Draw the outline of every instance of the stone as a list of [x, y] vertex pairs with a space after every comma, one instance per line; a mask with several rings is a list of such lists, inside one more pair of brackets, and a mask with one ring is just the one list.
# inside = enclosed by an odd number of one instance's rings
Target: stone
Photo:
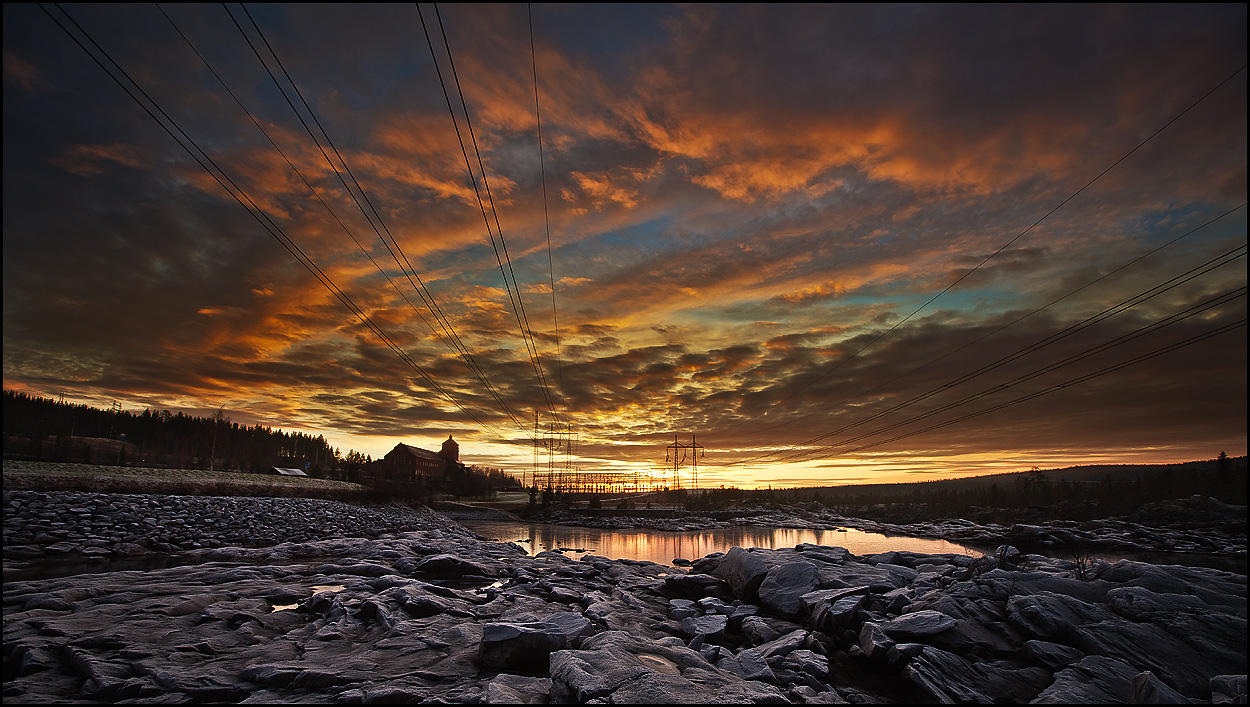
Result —
[[1051, 673], [1043, 668], [1029, 667], [1006, 661], [972, 661], [957, 655], [926, 645], [921, 652], [907, 664], [904, 673], [914, 684], [937, 703], [993, 703], [1000, 700], [1016, 703], [1027, 703], [1051, 682]]
[[[483, 700], [486, 704], [546, 704], [550, 702], [551, 682], [550, 678], [540, 678], [502, 673], [490, 681], [487, 685]], [[403, 702], [410, 702], [413, 700], [403, 700]]]
[[1093, 624], [1113, 618], [1114, 614], [1100, 605], [1091, 604], [1069, 596], [1045, 592], [1034, 594], [1012, 596], [1007, 603], [1010, 622], [1040, 639], [1068, 643], [1078, 639], [1077, 628], [1082, 625]]
[[1037, 704], [1114, 703], [1125, 703], [1131, 694], [1131, 682], [1140, 672], [1124, 661], [1104, 656], [1091, 655], [1083, 659], [1077, 664], [1055, 674], [1054, 682], [1032, 701]]
[[493, 572], [476, 563], [448, 554], [440, 554], [425, 558], [415, 565], [414, 571], [423, 575], [438, 578], [458, 578], [466, 575], [477, 576], [492, 576]]
[[565, 638], [566, 646], [575, 646], [581, 638], [590, 634], [592, 625], [589, 619], [579, 613], [573, 612], [559, 612], [543, 617], [542, 621], [559, 627]]
[[1221, 675], [1213, 676], [1209, 681], [1211, 696], [1211, 703], [1216, 704], [1247, 704], [1247, 674], [1239, 675]]
[[797, 649], [786, 654], [783, 663], [794, 670], [802, 672], [821, 680], [827, 679], [829, 674], [829, 662], [827, 657], [806, 649]]
[[757, 590], [764, 580], [769, 569], [759, 555], [739, 547], [734, 547], [722, 556], [715, 570], [715, 575], [725, 581], [734, 596], [748, 602], [753, 602], [757, 597]]
[[775, 682], [776, 679], [771, 668], [757, 649], [745, 649], [731, 659], [734, 663], [729, 669], [744, 679], [769, 682]]
[[782, 634], [771, 627], [763, 617], [751, 616], [742, 619], [740, 630], [741, 635], [752, 645], [760, 645], [779, 638]]
[[692, 638], [703, 635], [705, 641], [716, 643], [722, 640], [728, 624], [728, 617], [720, 614], [684, 618], [681, 623], [681, 630], [684, 635]]
[[1191, 704], [1190, 700], [1161, 681], [1151, 671], [1144, 671], [1133, 678], [1130, 683], [1130, 696], [1128, 701], [1132, 704]]
[[1199, 597], [1172, 593], [1157, 593], [1141, 586], [1128, 586], [1111, 589], [1106, 595], [1108, 606], [1119, 615], [1133, 621], [1146, 621], [1183, 611], [1193, 612], [1205, 610], [1209, 608]]
[[895, 645], [896, 641], [888, 637], [877, 623], [865, 622], [861, 627], [858, 644], [864, 655], [870, 659], [885, 660], [889, 649]]
[[700, 611], [694, 601], [687, 599], [673, 599], [669, 601], [670, 608], [668, 614], [669, 618], [679, 621], [688, 618], [699, 615]]
[[802, 597], [819, 587], [818, 571], [816, 565], [810, 562], [793, 562], [778, 566], [768, 571], [758, 590], [760, 602], [778, 615], [790, 619], [804, 619]]
[[1033, 659], [1052, 670], [1075, 664], [1085, 657], [1084, 653], [1078, 649], [1060, 644], [1037, 640], [1030, 640], [1024, 643], [1023, 651], [1024, 655]]
[[731, 597], [732, 593], [727, 583], [718, 577], [707, 574], [693, 572], [688, 574], [669, 576], [664, 579], [666, 590], [679, 597], [691, 599], [697, 599], [710, 596], [726, 599]]
[[806, 630], [800, 628], [773, 640], [754, 647], [765, 660], [770, 660], [775, 656], [784, 656], [791, 652], [804, 646], [809, 634]]
[[890, 637], [897, 640], [905, 641], [928, 637], [941, 633], [954, 627], [957, 623], [955, 619], [940, 612], [931, 610], [919, 610], [899, 617], [883, 625], [882, 630]]
[[492, 669], [515, 669], [530, 672], [546, 672], [548, 668], [548, 655], [565, 647], [566, 641], [564, 629], [557, 624], [542, 622], [529, 623], [488, 623], [483, 626], [478, 658], [481, 666]]

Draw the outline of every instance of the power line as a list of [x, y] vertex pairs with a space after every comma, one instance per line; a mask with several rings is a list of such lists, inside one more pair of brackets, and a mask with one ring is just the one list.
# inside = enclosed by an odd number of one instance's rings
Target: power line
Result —
[[[805, 450], [778, 461], [791, 461], [881, 434], [967, 404], [1068, 366], [1090, 357], [1128, 343], [1144, 336], [1245, 296], [1247, 288], [1243, 286], [1163, 318], [1136, 330], [1010, 380], [996, 385], [964, 398], [870, 432], [815, 450]], [[1134, 362], [1148, 359], [1137, 357]], [[971, 415], [959, 420], [968, 419], [977, 415]], [[1112, 369], [1104, 369], [1107, 373]]]
[[[425, 316], [398, 286], [342, 220], [253, 115], [169, 15], [157, 3], [157, 8], [183, 40], [271, 145], [312, 194], [386, 280], [400, 297], [437, 337], [438, 333]], [[454, 353], [458, 354], [483, 383], [486, 389], [522, 432], [526, 431], [486, 376], [461, 343], [459, 349], [445, 338], [440, 338]], [[457, 338], [455, 343], [460, 344]]]
[[[116, 70], [151, 104], [151, 109], [56, 17], [41, 3], [40, 8], [112, 79], [181, 147], [231, 195], [255, 220], [308, 270], [324, 286], [406, 363], [421, 375], [432, 387], [460, 409], [465, 415], [487, 430], [502, 438], [500, 434], [461, 405], [414, 361], [366, 314], [299, 247], [225, 172], [129, 74], [59, 4], [55, 6]], [[161, 114], [168, 124], [157, 117], [153, 109]]]
[[[558, 418], [542, 369], [536, 345], [531, 340], [530, 330], [522, 299], [498, 217], [479, 149], [476, 142], [465, 98], [455, 69], [454, 60], [437, 5], [435, 10], [448, 60], [461, 102], [466, 124], [476, 155], [483, 182], [495, 221], [495, 230], [499, 235], [499, 244], [496, 243], [474, 173], [470, 165], [464, 141], [452, 107], [424, 17], [417, 2], [418, 11], [438, 76], [453, 122], [471, 180], [504, 281], [515, 316], [541, 391], [553, 416]], [[505, 259], [508, 264], [506, 272], [504, 266]], [[501, 257], [500, 245], [504, 249]], [[509, 282], [509, 272], [513, 276]]]
[[246, 33], [226, 7], [236, 26], [315, 144], [342, 185], [392, 256], [400, 270], [420, 296], [442, 329], [444, 342], [458, 355], [483, 383], [487, 390], [523, 434], [528, 433], [465, 346], [449, 320], [414, 268], [385, 222], [341, 154], [271, 45], [246, 7], [242, 7], [256, 32], [324, 137], [328, 146], [361, 195], [358, 198], [289, 97]]
[[1196, 100], [1183, 110], [1090, 180], [1083, 186], [1039, 218], [1024, 230], [1009, 240], [971, 269], [966, 272], [935, 295], [910, 314], [873, 339], [857, 351], [821, 373], [792, 393], [763, 411], [732, 425], [727, 429], [732, 430], [761, 416], [791, 399], [831, 373], [872, 346], [906, 322], [1028, 233], [1050, 216], [1075, 198], [1181, 118], [1247, 68], [1244, 64]]
[[1010, 407], [1123, 369], [1232, 331], [1247, 325], [1247, 319], [1243, 319], [1217, 328], [1204, 333], [1160, 348], [1150, 352], [1096, 371], [998, 405], [926, 428], [858, 447], [844, 452], [850, 454], [933, 431]]
[[[876, 420], [920, 402], [1044, 348], [1152, 299], [1245, 256], [1247, 246], [1240, 245], [1160, 284], [1154, 286], [1081, 321], [1002, 357], [962, 376], [860, 420], [792, 446], [787, 449], [770, 452], [738, 463], [753, 462], [804, 447]], [[920, 368], [893, 379], [897, 380]], [[867, 393], [862, 393], [849, 401]]]
[[551, 242], [551, 234], [543, 153], [542, 128], [538, 86], [537, 68], [531, 5], [527, 2], [527, 17], [529, 21], [529, 33], [534, 82], [535, 107], [542, 187], [544, 213], [552, 304], [554, 336], [555, 335], [557, 376], [561, 400], [567, 405], [567, 400], [564, 389], [563, 372], [560, 344], [560, 337], [556, 301], [556, 292]]
[[1069, 298], [1193, 234], [1245, 207], [1247, 203], [1243, 203], [1195, 227], [1143, 254], [1127, 262], [1044, 305], [1029, 312], [985, 334], [892, 379], [860, 393], [793, 419], [760, 429], [761, 432], [792, 425], [796, 422], [833, 409], [877, 391], [929, 366], [939, 362], [1019, 323], [1024, 320]]

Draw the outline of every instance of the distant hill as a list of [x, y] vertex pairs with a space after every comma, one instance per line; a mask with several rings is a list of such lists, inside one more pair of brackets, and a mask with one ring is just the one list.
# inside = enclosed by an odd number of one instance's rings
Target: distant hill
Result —
[[[1111, 481], [1128, 481], [1152, 478], [1170, 472], [1181, 476], [1210, 474], [1218, 471], [1218, 461], [1213, 459], [1172, 464], [1146, 465], [1091, 465], [1034, 471], [1014, 472], [940, 480], [885, 484], [866, 484], [808, 487], [799, 490], [804, 491], [852, 491], [873, 495], [906, 495], [918, 491], [925, 492], [942, 490], [962, 491], [993, 486], [1009, 487], [1024, 479], [1041, 475], [1051, 482], [1065, 481], [1085, 483]], [[1247, 468], [1247, 456], [1227, 458], [1230, 470], [1244, 478]]]
[[1247, 492], [1247, 457], [1219, 459], [1160, 465], [1095, 465], [909, 483], [808, 487], [787, 492], [793, 500], [814, 500], [851, 515], [889, 522], [909, 522], [956, 517], [983, 522], [1014, 523], [1064, 519], [1075, 520], [1124, 516], [1138, 512], [1146, 506], [1196, 496], [1214, 498], [1226, 504], [1245, 507]]

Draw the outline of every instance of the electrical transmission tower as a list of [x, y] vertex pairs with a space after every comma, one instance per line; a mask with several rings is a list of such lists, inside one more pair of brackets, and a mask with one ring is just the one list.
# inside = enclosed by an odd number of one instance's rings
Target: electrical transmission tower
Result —
[[679, 437], [675, 434], [673, 444], [666, 446], [667, 452], [666, 462], [673, 462], [673, 489], [680, 488], [680, 469], [687, 459], [687, 450], [689, 450], [689, 456], [692, 463], [692, 472], [693, 478], [692, 488], [697, 490], [698, 486], [697, 475], [699, 458], [705, 454], [703, 446], [698, 444], [693, 433], [691, 443], [685, 445], [679, 441]]
[[[571, 458], [576, 439], [570, 427], [550, 422], [543, 429], [537, 412], [535, 418], [534, 451], [534, 462], [532, 478], [532, 484], [544, 489], [549, 488], [553, 489], [566, 487], [572, 482]], [[563, 454], [563, 463], [559, 461], [559, 454]]]

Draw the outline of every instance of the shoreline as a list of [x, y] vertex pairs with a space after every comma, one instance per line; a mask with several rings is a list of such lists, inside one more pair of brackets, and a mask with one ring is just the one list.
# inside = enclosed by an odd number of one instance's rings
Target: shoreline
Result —
[[[287, 516], [272, 507], [249, 528], [214, 522], [219, 539], [282, 531], [290, 541], [182, 549], [201, 565], [4, 582], [5, 700], [35, 703], [205, 701], [251, 703], [334, 702], [542, 702], [727, 703], [1095, 702], [1245, 699], [1246, 576], [1217, 570], [1125, 561], [1080, 563], [1006, 549], [987, 557], [890, 551], [861, 557], [835, 546], [804, 545], [773, 550], [735, 548], [694, 560], [689, 568], [587, 555], [577, 562], [549, 550], [530, 557], [513, 544], [487, 541], [440, 513], [392, 508], [393, 530], [329, 538], [326, 529], [385, 518], [383, 509], [298, 499], [273, 500], [301, 511]], [[96, 515], [125, 517], [127, 499], [96, 499]], [[89, 517], [82, 497], [71, 497], [61, 508], [73, 518]], [[177, 503], [183, 515], [219, 498]], [[5, 492], [6, 523], [16, 499]], [[152, 518], [145, 499], [128, 499]]]

